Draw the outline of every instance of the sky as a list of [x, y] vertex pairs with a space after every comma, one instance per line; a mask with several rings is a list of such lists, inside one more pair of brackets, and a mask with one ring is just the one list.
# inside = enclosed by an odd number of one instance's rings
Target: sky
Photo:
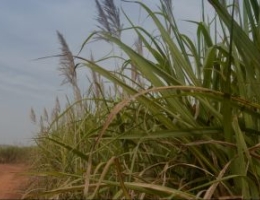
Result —
[[[27, 145], [33, 143], [33, 139], [39, 129], [39, 125], [32, 123], [30, 116], [30, 111], [33, 107], [38, 118], [43, 112], [44, 107], [49, 113], [55, 105], [56, 96], [61, 102], [65, 102], [65, 95], [71, 94], [71, 88], [67, 85], [61, 85], [63, 78], [58, 70], [59, 64], [58, 58], [43, 59], [37, 60], [37, 58], [59, 54], [60, 52], [60, 47], [56, 32], [57, 31], [63, 34], [72, 52], [76, 54], [79, 50], [84, 40], [88, 37], [90, 33], [97, 29], [95, 0], [1, 0], [0, 3], [0, 107], [0, 144]], [[180, 26], [180, 29], [190, 34], [195, 30], [190, 23], [183, 21], [189, 19], [196, 20], [200, 20], [201, 10], [201, 0], [173, 0], [173, 11]], [[150, 26], [145, 20], [145, 13], [139, 9], [137, 5], [124, 2], [120, 0], [114, 0], [116, 4], [122, 8], [128, 15], [132, 19], [133, 18], [143, 25]], [[104, 45], [101, 47], [97, 44], [93, 44], [84, 51], [86, 57], [90, 56], [91, 50], [97, 58], [106, 53]], [[160, 0], [142, 0], [148, 6], [155, 9]], [[83, 90], [89, 86], [85, 84]], [[142, 20], [138, 21], [140, 15]]]

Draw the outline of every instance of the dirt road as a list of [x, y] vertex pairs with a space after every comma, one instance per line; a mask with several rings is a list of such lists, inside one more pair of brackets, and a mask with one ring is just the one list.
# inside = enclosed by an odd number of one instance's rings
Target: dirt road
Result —
[[27, 171], [26, 170], [26, 166], [22, 164], [0, 164], [0, 199], [20, 199], [22, 196], [22, 189], [25, 189], [27, 181], [27, 178], [19, 173]]

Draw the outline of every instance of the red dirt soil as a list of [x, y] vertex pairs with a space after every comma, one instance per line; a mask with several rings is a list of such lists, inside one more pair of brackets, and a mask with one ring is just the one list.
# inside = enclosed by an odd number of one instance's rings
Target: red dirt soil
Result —
[[28, 179], [28, 178], [21, 174], [21, 173], [26, 171], [27, 167], [23, 164], [0, 164], [0, 199], [20, 199], [22, 196], [22, 189], [25, 189]]

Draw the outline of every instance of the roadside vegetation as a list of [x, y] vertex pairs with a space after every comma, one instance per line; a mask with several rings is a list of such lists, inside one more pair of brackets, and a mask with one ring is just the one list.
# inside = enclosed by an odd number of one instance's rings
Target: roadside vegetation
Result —
[[4, 145], [0, 146], [0, 164], [11, 164], [24, 163], [22, 164], [28, 163], [28, 164], [32, 162], [32, 160], [30, 160], [31, 157], [34, 153], [34, 147], [26, 146], [8, 145]]
[[[72, 53], [62, 34], [58, 32], [58, 38], [61, 45], [61, 61], [60, 70], [65, 77], [64, 82], [71, 85], [74, 93], [73, 103], [68, 99], [66, 109], [61, 109], [58, 98], [52, 114], [45, 112], [38, 122], [40, 129], [36, 139], [37, 149], [32, 175], [38, 177], [27, 191], [26, 198], [89, 199], [258, 199], [260, 195], [260, 146], [259, 142], [260, 126], [260, 94], [258, 90], [260, 83], [260, 73], [259, 0], [239, 1], [207, 0], [217, 13], [208, 21], [201, 6], [202, 22], [189, 21], [198, 28], [192, 37], [180, 32], [172, 11], [172, 1], [166, 0], [158, 1], [160, 9], [155, 12], [139, 1], [124, 2], [138, 4], [147, 15], [147, 19], [153, 23], [156, 30], [152, 33], [141, 26], [135, 25], [124, 11], [118, 9], [112, 0], [96, 0], [98, 29], [84, 41], [81, 50], [87, 48], [89, 43], [94, 41], [110, 43], [113, 51], [105, 57], [95, 59], [95, 51], [88, 57], [84, 57], [79, 53]], [[85, 68], [92, 74], [90, 78], [92, 83], [87, 92], [80, 91], [77, 80], [77, 72], [79, 68]], [[135, 43], [131, 45], [121, 37], [126, 31], [134, 31]], [[115, 63], [114, 71], [106, 68], [106, 62]], [[122, 26], [121, 18], [123, 15], [128, 21], [128, 25]], [[32, 118], [35, 122], [35, 116], [32, 109]]]

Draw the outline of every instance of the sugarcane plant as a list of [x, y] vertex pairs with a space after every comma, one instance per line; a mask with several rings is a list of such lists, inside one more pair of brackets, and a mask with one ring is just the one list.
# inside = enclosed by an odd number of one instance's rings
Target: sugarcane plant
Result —
[[[124, 3], [136, 3], [148, 15], [147, 19], [153, 22], [156, 32], [152, 33], [141, 26], [134, 23], [125, 12], [117, 7], [113, 0], [96, 0], [98, 29], [83, 42], [80, 52], [72, 55], [62, 33], [57, 33], [62, 46], [61, 61], [62, 69], [74, 91], [76, 103], [69, 103], [64, 112], [58, 112], [50, 123], [40, 131], [36, 140], [39, 147], [39, 156], [36, 162], [34, 175], [40, 176], [40, 182], [31, 186], [46, 185], [43, 190], [28, 190], [27, 197], [40, 195], [46, 197], [100, 199], [208, 199], [215, 198], [247, 199], [260, 197], [259, 135], [260, 99], [258, 88], [260, 80], [259, 0], [244, 1], [202, 0], [202, 21], [198, 22], [189, 19], [188, 23], [195, 24], [197, 28], [194, 38], [180, 32], [173, 13], [171, 0], [161, 0], [158, 11], [153, 11], [141, 1], [128, 1]], [[99, 40], [112, 45], [112, 53], [104, 58], [96, 59], [93, 51], [89, 59], [80, 55], [90, 42]], [[79, 66], [90, 70], [93, 81], [86, 96], [82, 96], [75, 78]], [[208, 3], [216, 10], [210, 21], [205, 20], [204, 3]], [[127, 31], [135, 32], [135, 45], [130, 45], [121, 36]], [[111, 59], [118, 69], [112, 71], [106, 69], [102, 64]], [[126, 27], [120, 23], [122, 14], [130, 26]]]

